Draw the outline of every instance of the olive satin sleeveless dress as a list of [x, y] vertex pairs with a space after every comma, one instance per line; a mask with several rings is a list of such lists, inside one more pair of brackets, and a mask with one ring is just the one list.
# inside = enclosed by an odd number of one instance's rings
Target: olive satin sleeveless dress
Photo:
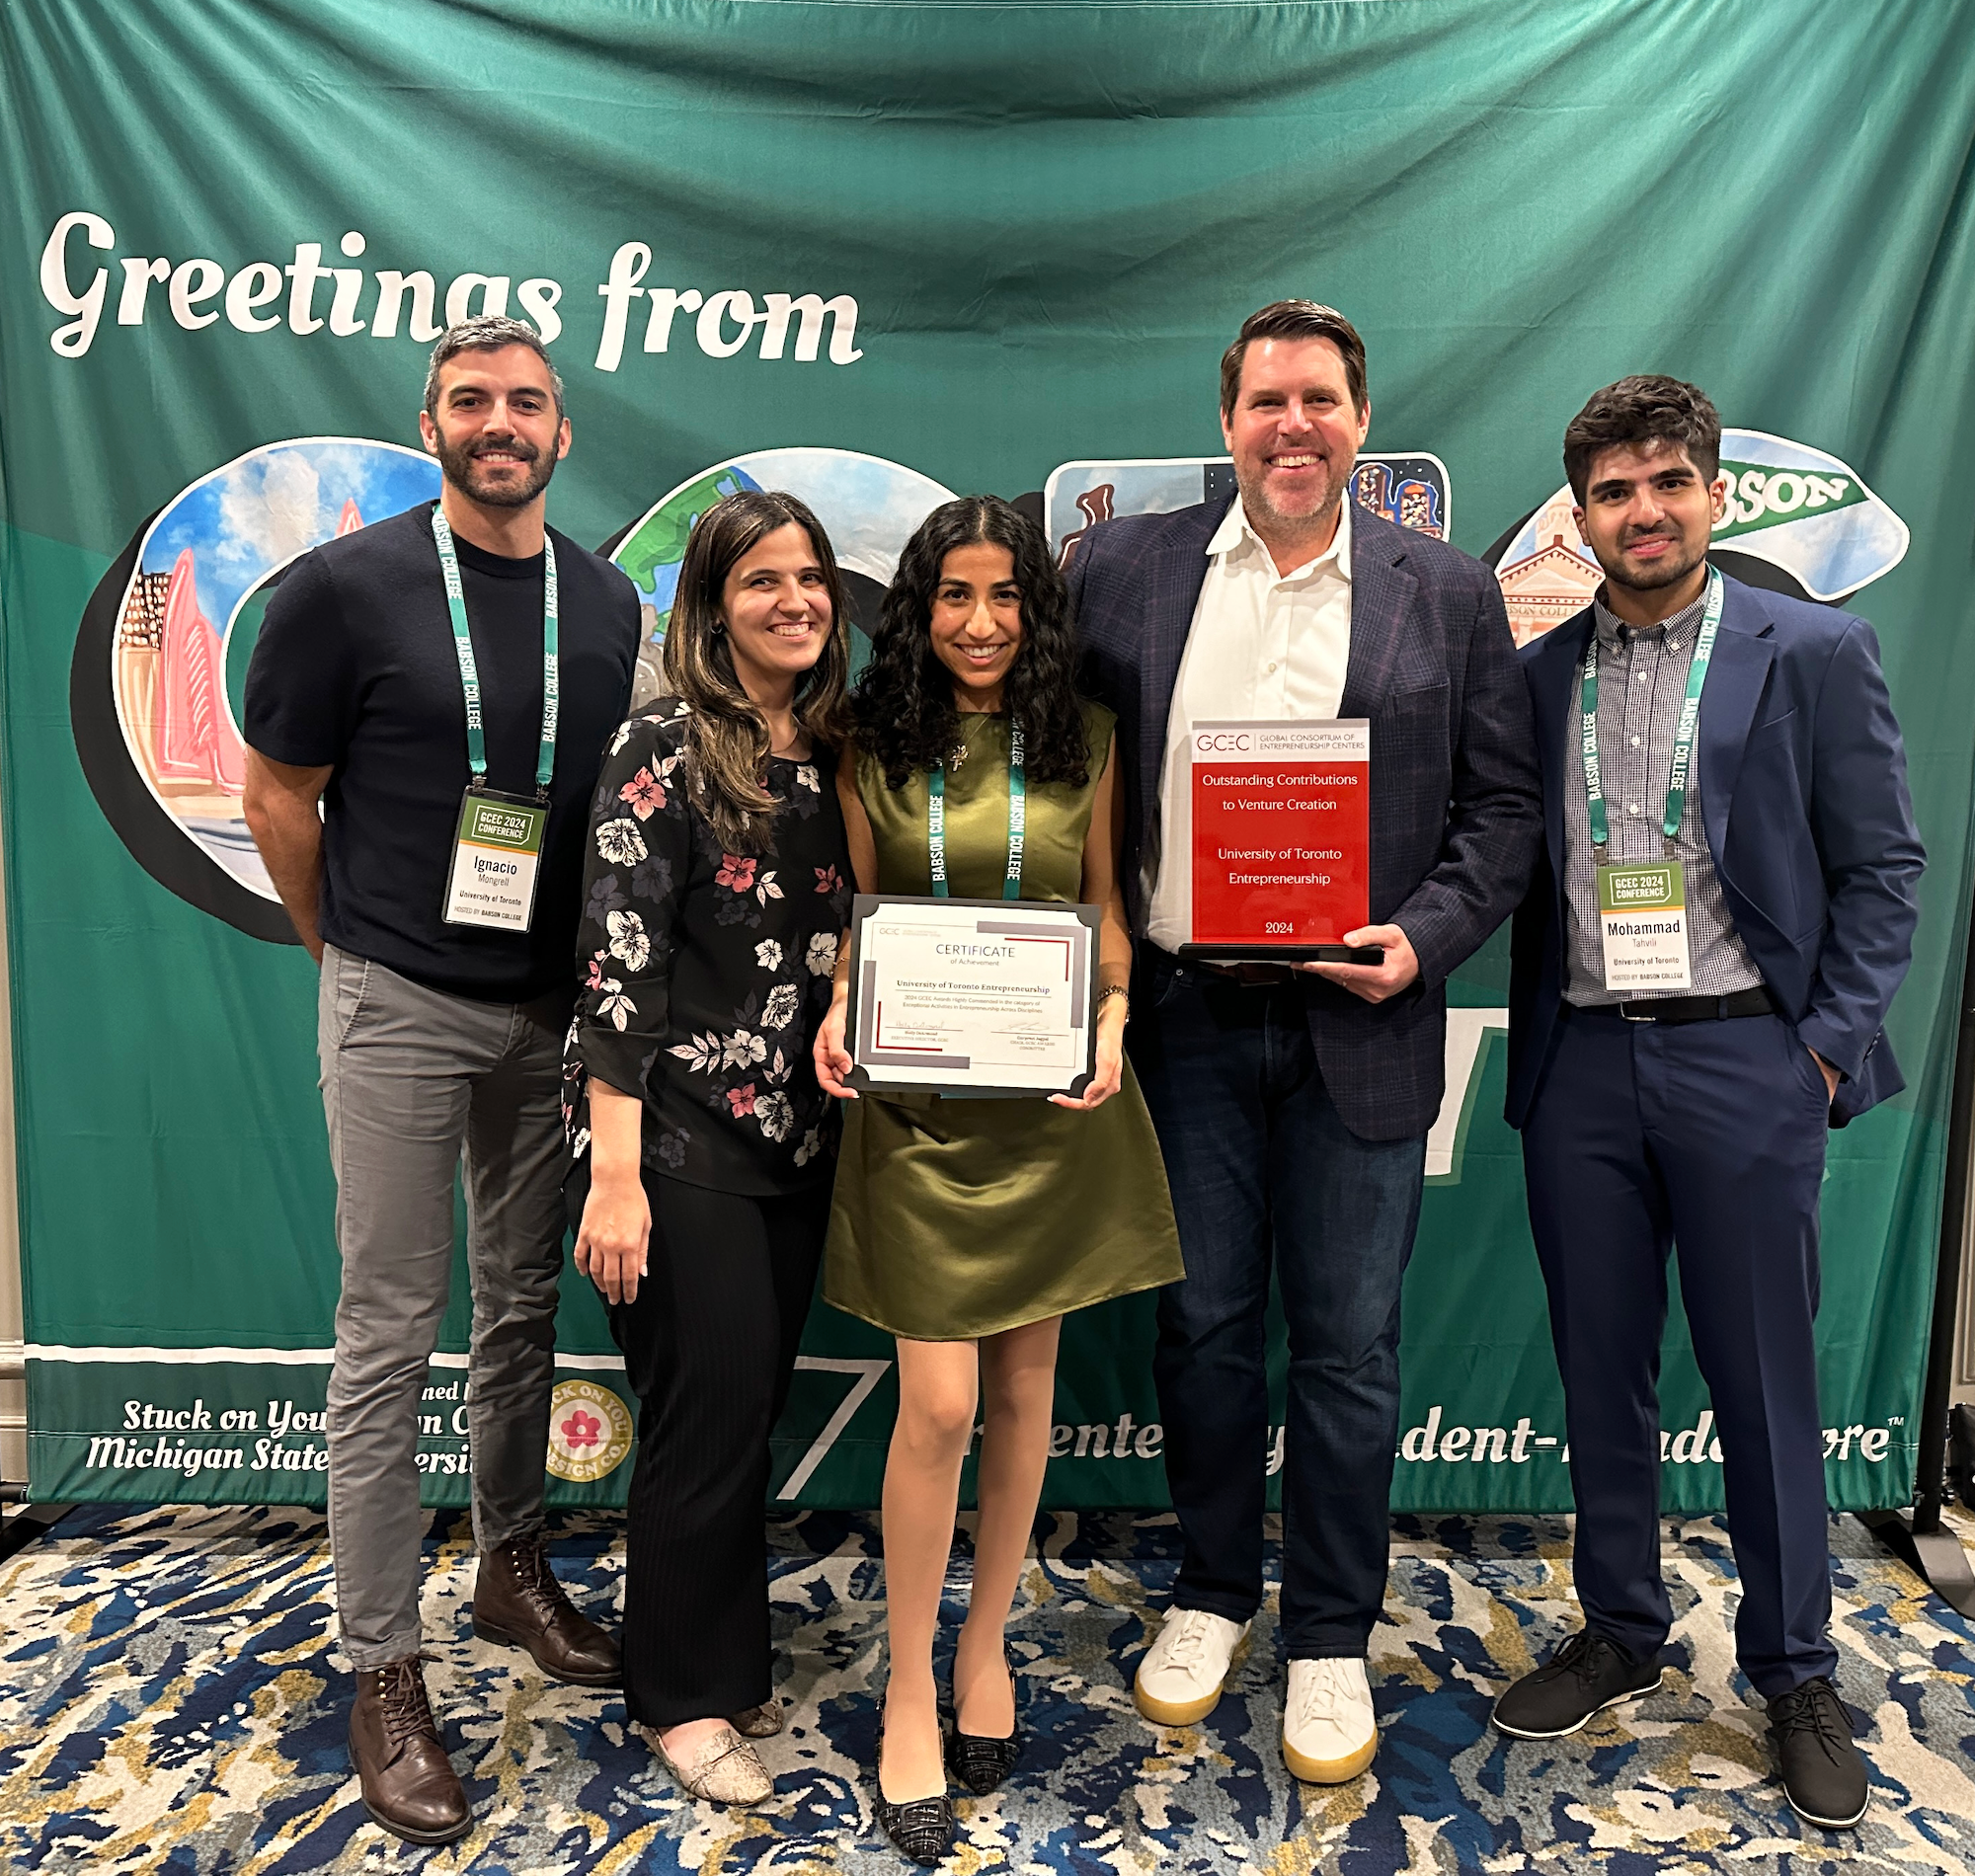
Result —
[[[917, 1340], [974, 1339], [1178, 1280], [1184, 1275], [1165, 1172], [1145, 1100], [1127, 1061], [1120, 1091], [1094, 1112], [1064, 1110], [1039, 1097], [981, 1099], [868, 1092], [847, 1104], [825, 1268], [825, 1300], [897, 1335]], [[955, 898], [999, 898], [1006, 867], [1009, 746], [1006, 717], [972, 714], [961, 717], [966, 753], [945, 778], [948, 878]], [[1021, 895], [1024, 899], [1075, 903], [1080, 898], [1082, 849], [1115, 723], [1110, 711], [1082, 706], [1091, 761], [1083, 787], [1029, 782]], [[881, 893], [930, 896], [927, 777], [921, 773], [894, 792], [876, 763], [860, 753], [854, 774], [875, 836]]]

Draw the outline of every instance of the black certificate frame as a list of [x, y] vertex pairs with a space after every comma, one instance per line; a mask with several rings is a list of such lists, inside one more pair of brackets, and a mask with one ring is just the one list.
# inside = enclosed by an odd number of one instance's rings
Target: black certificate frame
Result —
[[[1079, 1099], [1094, 1078], [1101, 906], [1061, 901], [988, 899], [859, 893], [854, 897], [848, 933], [851, 957], [845, 1042], [854, 1063], [842, 1080], [858, 1092], [934, 1095], [952, 1099], [1044, 1099], [1056, 1092]], [[861, 1058], [867, 1009], [865, 923], [874, 912], [904, 906], [935, 907], [954, 912], [979, 911], [989, 923], [1019, 927], [1028, 913], [1071, 914], [1088, 935], [1083, 980], [1086, 1040], [1084, 1066], [1066, 1087], [1057, 1088], [980, 1086], [964, 1083], [949, 1086], [891, 1078], [866, 1066]], [[1016, 931], [1006, 935], [1038, 935]]]

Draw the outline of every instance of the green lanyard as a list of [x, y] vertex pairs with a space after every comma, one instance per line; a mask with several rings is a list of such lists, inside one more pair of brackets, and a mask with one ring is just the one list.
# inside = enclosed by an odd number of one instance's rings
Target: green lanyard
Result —
[[[1023, 735], [1020, 724], [1010, 719], [1010, 737], [1008, 827], [1008, 856], [1001, 896], [1006, 900], [1019, 899], [1026, 819]], [[929, 775], [928, 836], [933, 894], [939, 898], [950, 898], [945, 856], [945, 767], [941, 763]]]
[[[479, 676], [470, 634], [453, 535], [441, 507], [434, 507], [432, 527], [440, 561], [465, 700], [469, 763], [474, 791], [484, 789], [488, 767], [484, 737]], [[543, 713], [536, 780], [537, 797], [546, 802], [554, 768], [559, 703], [559, 616], [557, 568], [552, 540], [544, 538]]]
[[[1710, 568], [1702, 620], [1691, 659], [1684, 703], [1678, 720], [1662, 824], [1667, 853], [1672, 854], [1683, 817], [1698, 724], [1698, 707], [1723, 607], [1725, 586], [1719, 572]], [[1598, 678], [1599, 641], [1595, 623], [1587, 647], [1581, 681], [1581, 746], [1593, 845], [1601, 862], [1610, 836], [1598, 746]]]

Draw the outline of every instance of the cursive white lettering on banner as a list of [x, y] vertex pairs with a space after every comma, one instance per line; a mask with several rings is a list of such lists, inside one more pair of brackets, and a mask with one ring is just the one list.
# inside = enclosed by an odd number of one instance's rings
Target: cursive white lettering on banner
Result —
[[[507, 314], [512, 295], [547, 344], [562, 338], [564, 283], [552, 278], [465, 269], [447, 278], [429, 268], [326, 266], [322, 239], [295, 240], [290, 262], [252, 259], [232, 264], [207, 256], [119, 255], [116, 326], [142, 328], [165, 317], [185, 332], [203, 332], [221, 323], [245, 335], [285, 329], [297, 338], [368, 336], [430, 345], [445, 327], [475, 316]], [[592, 368], [613, 373], [621, 367], [634, 301], [649, 300], [642, 351], [660, 355], [671, 352], [677, 314], [686, 314], [697, 351], [708, 358], [850, 365], [866, 355], [858, 344], [859, 302], [852, 294], [775, 291], [759, 295], [741, 287], [645, 286], [654, 257], [649, 243], [633, 240], [617, 245], [596, 292], [604, 303]], [[118, 242], [110, 220], [80, 208], [56, 219], [40, 252], [40, 282], [44, 301], [66, 320], [49, 334], [55, 354], [72, 360], [87, 355], [100, 336], [111, 277], [109, 266], [80, 269], [77, 244], [113, 251]], [[336, 244], [347, 262], [366, 259], [370, 238], [352, 228]]]

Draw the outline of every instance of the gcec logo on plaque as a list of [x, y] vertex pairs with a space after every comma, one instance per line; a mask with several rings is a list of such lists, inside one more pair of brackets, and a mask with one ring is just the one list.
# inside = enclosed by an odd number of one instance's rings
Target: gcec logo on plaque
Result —
[[1192, 728], [1192, 944], [1185, 949], [1197, 956], [1357, 959], [1363, 954], [1344, 945], [1344, 935], [1368, 923], [1370, 749], [1369, 719], [1195, 724]]

